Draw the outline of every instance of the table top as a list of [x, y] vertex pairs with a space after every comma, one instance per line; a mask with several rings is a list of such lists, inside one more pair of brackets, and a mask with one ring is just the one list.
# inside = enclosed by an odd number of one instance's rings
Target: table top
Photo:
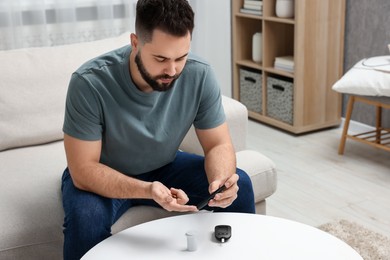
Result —
[[[134, 226], [116, 234], [98, 244], [85, 255], [81, 260], [117, 259], [115, 260], [128, 259], [220, 259], [238, 257], [245, 259], [302, 259], [363, 260], [361, 256], [346, 243], [327, 233], [311, 226], [280, 218], [254, 214], [228, 213], [201, 213], [183, 215], [160, 219]], [[221, 243], [214, 238], [214, 229], [215, 225], [230, 225], [232, 229], [232, 236], [227, 242]], [[197, 251], [187, 251], [187, 232], [195, 232]]]

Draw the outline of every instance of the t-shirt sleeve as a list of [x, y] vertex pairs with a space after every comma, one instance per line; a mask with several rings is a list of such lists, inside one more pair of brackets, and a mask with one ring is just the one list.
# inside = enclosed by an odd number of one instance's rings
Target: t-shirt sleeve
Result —
[[220, 125], [225, 122], [225, 116], [222, 104], [222, 100], [220, 88], [215, 75], [211, 67], [208, 65], [208, 69], [205, 73], [205, 76], [203, 82], [203, 89], [199, 109], [194, 121], [194, 127], [200, 129], [209, 129], [214, 128]]
[[101, 139], [103, 130], [101, 107], [97, 93], [85, 78], [75, 72], [71, 78], [67, 94], [63, 128], [63, 132], [73, 137], [83, 140], [92, 141]]

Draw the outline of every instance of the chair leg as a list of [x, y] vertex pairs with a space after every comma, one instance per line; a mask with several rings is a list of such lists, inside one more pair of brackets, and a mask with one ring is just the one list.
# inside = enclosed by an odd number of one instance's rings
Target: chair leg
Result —
[[348, 102], [345, 120], [342, 134], [339, 146], [338, 154], [342, 155], [344, 154], [345, 144], [348, 132], [349, 125], [352, 113], [354, 103], [355, 99], [355, 96], [351, 95], [348, 100]]
[[376, 110], [376, 137], [375, 142], [378, 144], [382, 143], [381, 142], [381, 138], [382, 120], [382, 107], [379, 105], [377, 105]]

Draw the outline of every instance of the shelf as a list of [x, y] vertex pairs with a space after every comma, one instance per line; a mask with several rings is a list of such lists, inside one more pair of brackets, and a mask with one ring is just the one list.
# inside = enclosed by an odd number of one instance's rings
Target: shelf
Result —
[[239, 66], [240, 65], [251, 68], [255, 69], [262, 70], [263, 68], [261, 63], [257, 63], [251, 60], [239, 60], [236, 62]]
[[263, 16], [248, 14], [239, 12], [235, 14], [236, 17], [249, 18], [249, 19], [262, 20], [263, 18]]
[[291, 24], [295, 25], [295, 21], [292, 17], [291, 19], [286, 18], [282, 18], [271, 16], [263, 16], [247, 14], [239, 12], [235, 14], [236, 17], [245, 18], [251, 19], [268, 21], [282, 23]]
[[267, 55], [264, 55], [263, 62], [263, 66], [273, 68], [276, 57], [287, 56], [295, 56], [294, 50], [295, 44], [295, 26], [291, 24], [283, 23], [279, 23], [271, 21], [265, 21], [263, 29], [264, 35], [264, 47], [263, 52]]
[[272, 73], [278, 75], [284, 76], [290, 78], [294, 78], [294, 74], [287, 71], [285, 71], [273, 68], [274, 67], [267, 67], [263, 69], [265, 70], [264, 71]]
[[[232, 68], [233, 98], [243, 102], [248, 108], [248, 114], [250, 118], [258, 121], [292, 133], [299, 134], [338, 125], [341, 121], [341, 95], [336, 92], [332, 91], [332, 85], [342, 76], [344, 41], [345, 0], [295, 0], [294, 18], [281, 18], [276, 16], [276, 0], [263, 0], [263, 16], [240, 13], [245, 0], [231, 0], [232, 12]], [[261, 48], [262, 52], [262, 63], [252, 62], [252, 40], [255, 32], [262, 32]], [[294, 72], [274, 68], [275, 58], [285, 56], [294, 56]], [[247, 82], [240, 80], [242, 70], [251, 71], [260, 75], [260, 79], [248, 86]], [[267, 86], [275, 86], [273, 89]]]
[[276, 17], [263, 17], [263, 20], [268, 21], [283, 23], [290, 24], [295, 24], [295, 20], [293, 19], [282, 18]]

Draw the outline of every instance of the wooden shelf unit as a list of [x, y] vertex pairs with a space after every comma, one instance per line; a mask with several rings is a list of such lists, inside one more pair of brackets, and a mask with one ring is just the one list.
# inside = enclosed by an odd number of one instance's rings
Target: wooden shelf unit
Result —
[[[232, 8], [233, 90], [233, 98], [240, 100], [240, 69], [255, 69], [262, 75], [261, 85], [262, 112], [260, 113], [249, 110], [249, 117], [296, 134], [302, 133], [338, 125], [341, 120], [341, 95], [331, 89], [332, 85], [343, 75], [344, 28], [345, 20], [345, 0], [295, 0], [295, 17], [290, 19], [276, 17], [275, 10], [276, 0], [263, 0], [263, 16], [243, 14], [240, 10], [245, 0], [231, 0]], [[268, 77], [281, 76], [291, 79], [293, 83], [293, 123], [289, 124], [267, 116], [267, 85]], [[252, 37], [255, 32], [262, 32], [262, 63], [252, 62]], [[274, 58], [287, 55], [294, 55], [294, 73], [280, 70], [274, 68]]]

